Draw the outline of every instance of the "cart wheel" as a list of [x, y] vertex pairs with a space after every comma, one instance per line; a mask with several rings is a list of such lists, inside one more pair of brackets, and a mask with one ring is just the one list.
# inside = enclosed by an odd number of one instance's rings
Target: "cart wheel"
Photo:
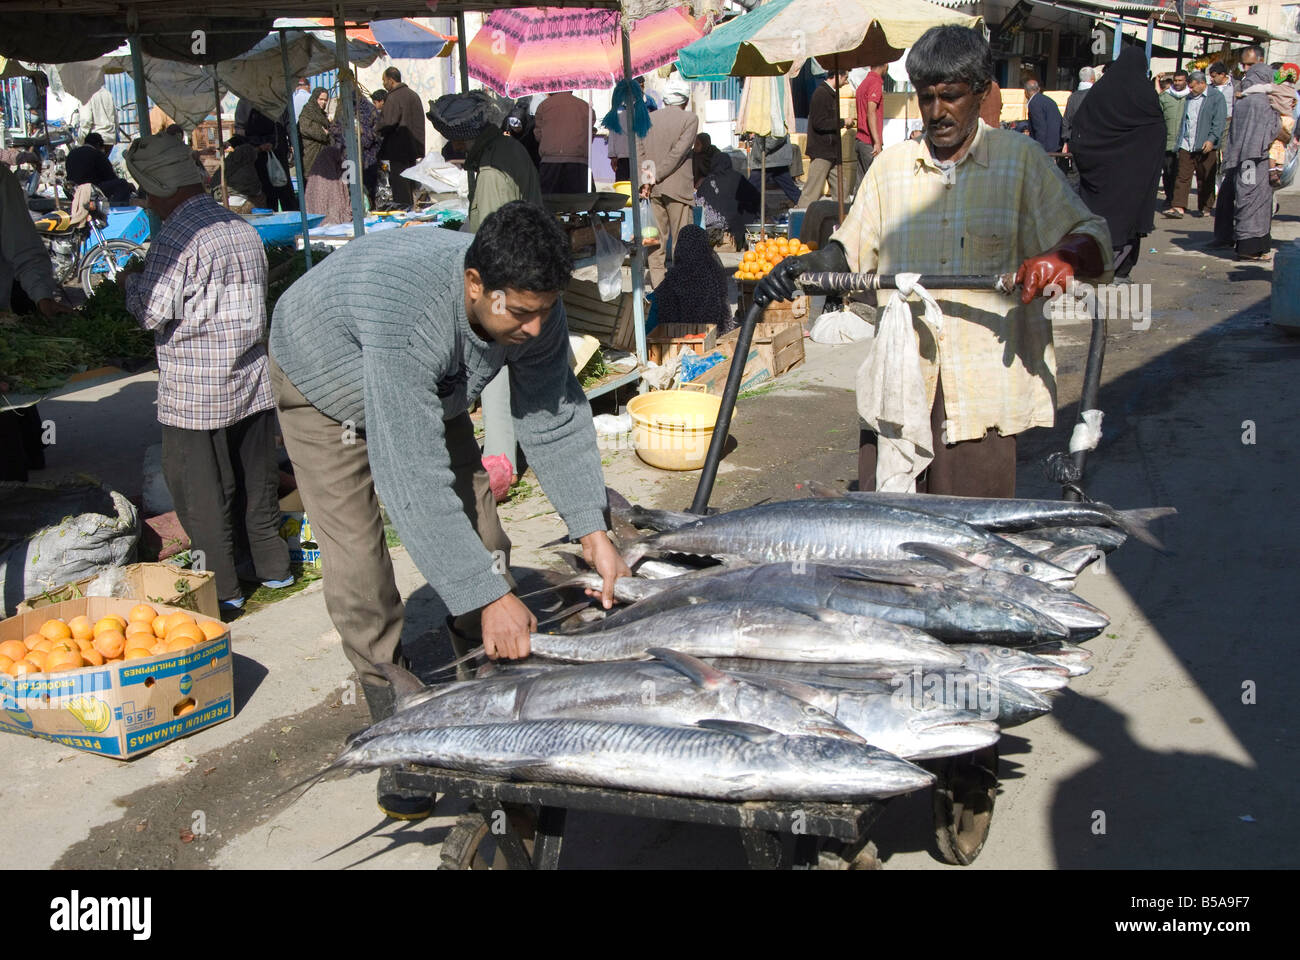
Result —
[[[479, 811], [475, 810], [463, 814], [442, 843], [440, 870], [504, 870], [510, 868], [505, 855], [492, 831], [490, 821]], [[511, 827], [521, 839], [525, 853], [531, 858], [533, 853], [536, 817], [532, 810], [511, 805], [504, 805]]]
[[996, 745], [981, 751], [940, 761], [933, 769], [939, 777], [932, 790], [935, 836], [941, 858], [947, 863], [964, 866], [973, 863], [980, 853], [988, 837], [998, 785]]

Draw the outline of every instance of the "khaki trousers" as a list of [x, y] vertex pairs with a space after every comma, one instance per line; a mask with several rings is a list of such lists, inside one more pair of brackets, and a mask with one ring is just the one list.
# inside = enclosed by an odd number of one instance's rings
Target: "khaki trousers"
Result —
[[[830, 193], [829, 198], [836, 201], [840, 171], [843, 164], [835, 164], [828, 160], [818, 158], [810, 161], [804, 187], [796, 204], [798, 208], [806, 209], [812, 202], [821, 199], [823, 185], [828, 185]], [[851, 178], [844, 186], [844, 196], [847, 203], [853, 184]]]
[[[326, 605], [332, 622], [343, 639], [345, 653], [364, 684], [388, 684], [374, 664], [397, 662], [404, 619], [403, 607], [385, 538], [384, 525], [370, 469], [364, 436], [346, 433], [343, 425], [319, 412], [298, 390], [272, 360], [271, 379], [278, 406], [280, 427], [315, 539], [321, 550]], [[512, 590], [515, 584], [508, 572], [510, 542], [501, 526], [469, 415], [465, 413], [443, 424], [454, 477], [453, 488], [488, 551], [500, 551]], [[477, 637], [478, 610], [457, 619], [457, 629]]]
[[669, 244], [674, 243], [682, 227], [691, 222], [693, 205], [664, 197], [653, 197], [650, 202], [656, 225], [659, 231], [659, 246], [653, 249], [648, 258], [648, 268], [650, 273], [652, 286], [657, 289], [666, 274], [666, 257]]

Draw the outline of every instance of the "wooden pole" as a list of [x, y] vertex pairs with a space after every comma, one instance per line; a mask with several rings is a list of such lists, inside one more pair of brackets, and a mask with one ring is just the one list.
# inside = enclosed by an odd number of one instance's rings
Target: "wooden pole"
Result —
[[217, 65], [213, 63], [213, 77], [217, 130], [217, 146], [220, 165], [220, 170], [223, 206], [229, 209], [229, 191], [226, 179], [226, 163], [223, 131], [221, 97], [217, 69]]
[[[842, 224], [844, 220], [844, 204], [843, 189], [844, 173], [843, 150], [843, 141], [842, 134], [838, 137], [837, 160], [838, 160], [836, 182], [837, 192], [838, 222]], [[839, 80], [839, 67], [838, 52], [833, 56], [833, 68], [837, 84], [834, 89], [836, 100], [836, 115], [839, 116], [840, 104], [838, 80]]]
[[457, 12], [456, 17], [458, 56], [458, 62], [460, 77], [459, 84], [461, 93], [467, 93], [469, 89], [469, 82], [467, 58], [467, 43], [464, 12]]
[[142, 55], [138, 37], [132, 36], [129, 41], [131, 57], [133, 82], [137, 113], [138, 138], [152, 133], [148, 119], [148, 103], [147, 92]]
[[[348, 61], [346, 33], [342, 5], [336, 3], [334, 24], [335, 28], [336, 62], [340, 84], [340, 99], [339, 110], [343, 112], [340, 125], [343, 130], [347, 157], [351, 164], [354, 183], [349, 183], [349, 191], [355, 239], [365, 234], [364, 209], [361, 186], [362, 169], [359, 145], [354, 116], [355, 112], [356, 83]], [[390, 176], [398, 176], [401, 172], [390, 169]]]

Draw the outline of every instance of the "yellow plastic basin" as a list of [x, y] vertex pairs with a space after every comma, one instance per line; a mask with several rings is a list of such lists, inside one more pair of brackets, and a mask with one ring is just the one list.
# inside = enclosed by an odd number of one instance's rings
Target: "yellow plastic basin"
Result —
[[624, 194], [629, 198], [625, 206], [632, 207], [632, 193], [630, 181], [616, 181], [613, 185], [613, 191]]
[[662, 469], [680, 471], [699, 469], [703, 465], [713, 434], [721, 404], [721, 397], [710, 394], [672, 390], [642, 394], [629, 401], [627, 409], [633, 420], [633, 446], [638, 456], [649, 465]]

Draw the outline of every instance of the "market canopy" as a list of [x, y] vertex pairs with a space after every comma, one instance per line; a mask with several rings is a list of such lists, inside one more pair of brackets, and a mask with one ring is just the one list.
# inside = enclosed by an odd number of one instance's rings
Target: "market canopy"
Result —
[[[217, 86], [244, 99], [268, 116], [278, 116], [287, 106], [286, 81], [278, 33], [265, 36], [247, 52], [211, 67], [146, 56], [142, 57], [149, 97], [181, 126], [190, 130], [213, 112]], [[285, 39], [291, 78], [311, 75], [333, 69], [336, 63], [334, 38], [325, 32], [286, 30]], [[90, 61], [61, 64], [59, 71], [65, 90], [84, 103], [102, 86], [105, 73], [131, 72], [130, 56], [124, 52]], [[348, 40], [347, 54], [350, 61], [366, 67], [380, 55], [379, 47], [359, 41]]]
[[896, 61], [924, 32], [934, 26], [951, 24], [972, 28], [982, 26], [982, 18], [947, 9], [925, 0], [769, 0], [769, 2], [714, 29], [710, 34], [681, 51], [678, 64], [684, 77], [692, 79], [716, 79], [728, 76], [773, 76], [787, 73], [794, 65], [812, 56], [826, 69], [836, 62], [842, 70]]

